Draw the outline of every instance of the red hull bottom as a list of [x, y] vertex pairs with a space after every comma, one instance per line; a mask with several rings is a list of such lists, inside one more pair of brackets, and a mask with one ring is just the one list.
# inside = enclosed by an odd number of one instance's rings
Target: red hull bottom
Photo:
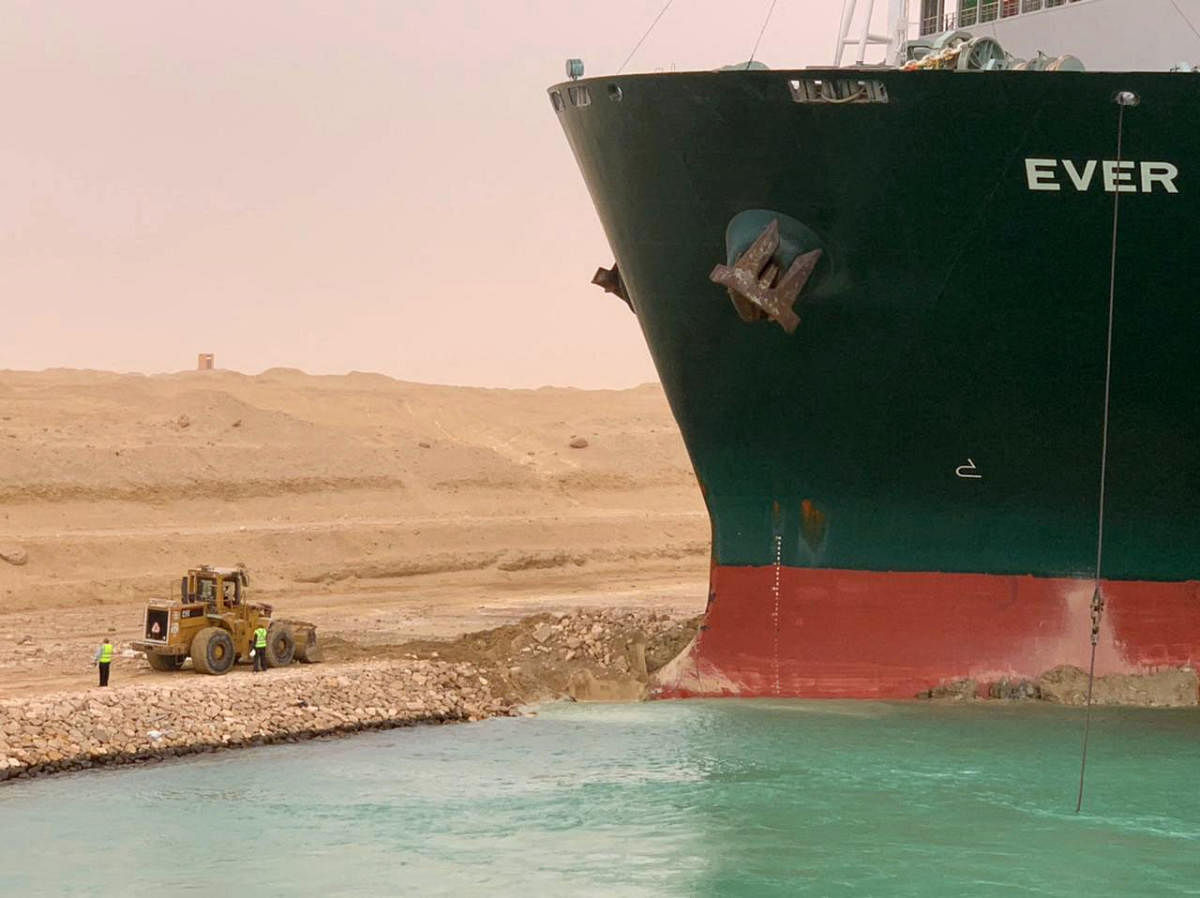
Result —
[[[942, 684], [968, 678], [984, 683], [1007, 678], [1031, 678], [1062, 664], [1088, 669], [1093, 581], [979, 574], [908, 573], [788, 568], [715, 566], [705, 624], [690, 647], [656, 676], [661, 697], [716, 696], [768, 696], [906, 699]], [[1200, 660], [1200, 582], [1104, 581], [1101, 587], [1106, 603], [1096, 660], [1096, 674], [1153, 672], [1162, 668], [1192, 666]]]

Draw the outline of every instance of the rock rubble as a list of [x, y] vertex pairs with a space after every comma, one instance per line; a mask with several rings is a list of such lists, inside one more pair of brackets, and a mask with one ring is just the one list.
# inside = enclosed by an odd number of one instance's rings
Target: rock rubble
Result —
[[0, 560], [15, 566], [22, 566], [26, 564], [28, 560], [28, 553], [24, 548], [18, 545], [7, 544], [5, 545], [0, 545]]
[[519, 623], [462, 637], [451, 643], [413, 643], [401, 648], [450, 660], [467, 660], [491, 668], [506, 694], [527, 702], [566, 698], [577, 700], [638, 700], [646, 697], [649, 676], [677, 655], [694, 635], [700, 619], [678, 619], [664, 613], [613, 609], [582, 609], [570, 614], [546, 613], [526, 618]]
[[[1033, 679], [1009, 678], [981, 682], [973, 679], [965, 679], [948, 682], [920, 694], [918, 698], [954, 701], [972, 701], [986, 699], [1009, 701], [1039, 701], [1080, 707], [1088, 702], [1088, 673], [1078, 667], [1063, 665], [1047, 671]], [[1110, 706], [1175, 708], [1196, 706], [1200, 701], [1200, 679], [1193, 668], [1170, 668], [1144, 674], [1110, 674], [1096, 677], [1092, 685], [1092, 700], [1095, 705]]]
[[324, 670], [299, 666], [257, 674], [241, 670], [222, 678], [176, 675], [169, 684], [141, 685], [0, 701], [0, 780], [105, 765], [131, 763], [222, 748], [295, 741], [318, 736], [427, 723], [470, 721], [514, 713], [513, 702], [493, 693], [488, 679], [472, 664], [413, 660], [348, 664]]

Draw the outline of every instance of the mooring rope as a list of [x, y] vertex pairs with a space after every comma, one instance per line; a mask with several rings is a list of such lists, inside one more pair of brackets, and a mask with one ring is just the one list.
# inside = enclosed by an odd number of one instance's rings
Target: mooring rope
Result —
[[615, 74], [619, 75], [630, 61], [645, 40], [671, 5], [674, 0], [668, 0], [645, 32], [637, 42]]
[[[1104, 602], [1101, 586], [1101, 575], [1104, 532], [1108, 438], [1109, 431], [1116, 267], [1117, 262], [1120, 186], [1118, 182], [1114, 191], [1112, 223], [1105, 374], [1098, 514], [1098, 530], [1093, 595], [1091, 605], [1091, 651], [1077, 802], [1075, 813], [1079, 813], [1082, 805], [1093, 696], [1095, 661]], [[1137, 105], [1139, 98], [1130, 91], [1117, 92], [1114, 100], [1118, 106], [1118, 118], [1115, 172], [1118, 179], [1121, 171], [1124, 111], [1127, 106]]]
[[764, 34], [776, 4], [777, 0], [771, 0], [767, 13], [746, 65], [747, 70], [750, 68], [762, 38]]

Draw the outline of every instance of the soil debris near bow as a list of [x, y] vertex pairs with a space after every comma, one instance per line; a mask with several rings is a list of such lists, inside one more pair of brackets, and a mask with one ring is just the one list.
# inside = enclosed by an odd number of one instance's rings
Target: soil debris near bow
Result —
[[[586, 701], [639, 700], [648, 697], [650, 676], [678, 654], [694, 636], [702, 618], [676, 619], [665, 613], [611, 609], [533, 615], [514, 624], [487, 631], [468, 634], [450, 642], [415, 641], [399, 646], [397, 650], [417, 657], [469, 663], [490, 670], [509, 696], [526, 703], [563, 698]], [[341, 645], [329, 649], [335, 658], [345, 651]]]
[[[1018, 701], [1036, 701], [1073, 706], [1084, 706], [1088, 701], [1089, 679], [1087, 671], [1071, 665], [1062, 665], [1044, 672], [1034, 679], [1006, 678], [990, 681], [963, 679], [946, 683], [920, 694], [918, 698], [955, 702], [985, 700]], [[1196, 707], [1200, 693], [1200, 679], [1193, 668], [1167, 668], [1152, 673], [1142, 674], [1110, 674], [1095, 677], [1091, 691], [1092, 703], [1103, 706], [1152, 707], [1164, 708]]]

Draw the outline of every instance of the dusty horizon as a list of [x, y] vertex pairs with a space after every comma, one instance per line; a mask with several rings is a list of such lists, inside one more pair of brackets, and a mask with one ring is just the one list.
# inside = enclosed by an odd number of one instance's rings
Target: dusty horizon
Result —
[[[590, 285], [591, 274], [613, 257], [546, 95], [569, 57], [582, 57], [590, 75], [616, 71], [664, 4], [661, 0], [624, 0], [601, 8], [585, 3], [386, 5], [357, 0], [333, 9], [268, 0], [253, 5], [122, 2], [54, 6], [0, 0], [7, 27], [0, 82], [6, 113], [6, 140], [0, 152], [0, 287], [6, 297], [0, 368], [37, 371], [62, 367], [139, 373], [189, 370], [199, 352], [215, 352], [218, 366], [241, 371], [291, 367], [318, 374], [368, 370], [410, 382], [524, 388], [550, 384], [583, 388], [621, 388], [658, 380], [635, 318], [621, 302]], [[671, 5], [624, 71], [713, 68], [749, 57], [769, 3], [730, 19], [726, 3], [692, 0]], [[829, 61], [840, 3], [778, 3], [756, 56], [776, 69]]]
[[377, 371], [354, 369], [343, 371], [308, 371], [293, 365], [276, 365], [256, 371], [244, 371], [221, 367], [218, 363], [213, 369], [200, 369], [196, 367], [157, 371], [127, 371], [59, 365], [36, 369], [0, 368], [0, 376], [6, 375], [29, 376], [61, 374], [98, 375], [117, 377], [154, 378], [192, 374], [203, 376], [228, 374], [248, 378], [256, 378], [273, 374], [288, 374], [314, 378], [351, 378], [356, 376], [385, 379], [400, 385], [490, 390], [532, 391], [543, 390], [570, 390], [582, 392], [632, 391], [650, 387], [661, 389], [661, 383], [657, 377], [644, 381], [616, 387], [582, 387], [571, 384], [545, 383], [522, 386], [498, 386], [487, 384], [425, 381], [395, 376]]

